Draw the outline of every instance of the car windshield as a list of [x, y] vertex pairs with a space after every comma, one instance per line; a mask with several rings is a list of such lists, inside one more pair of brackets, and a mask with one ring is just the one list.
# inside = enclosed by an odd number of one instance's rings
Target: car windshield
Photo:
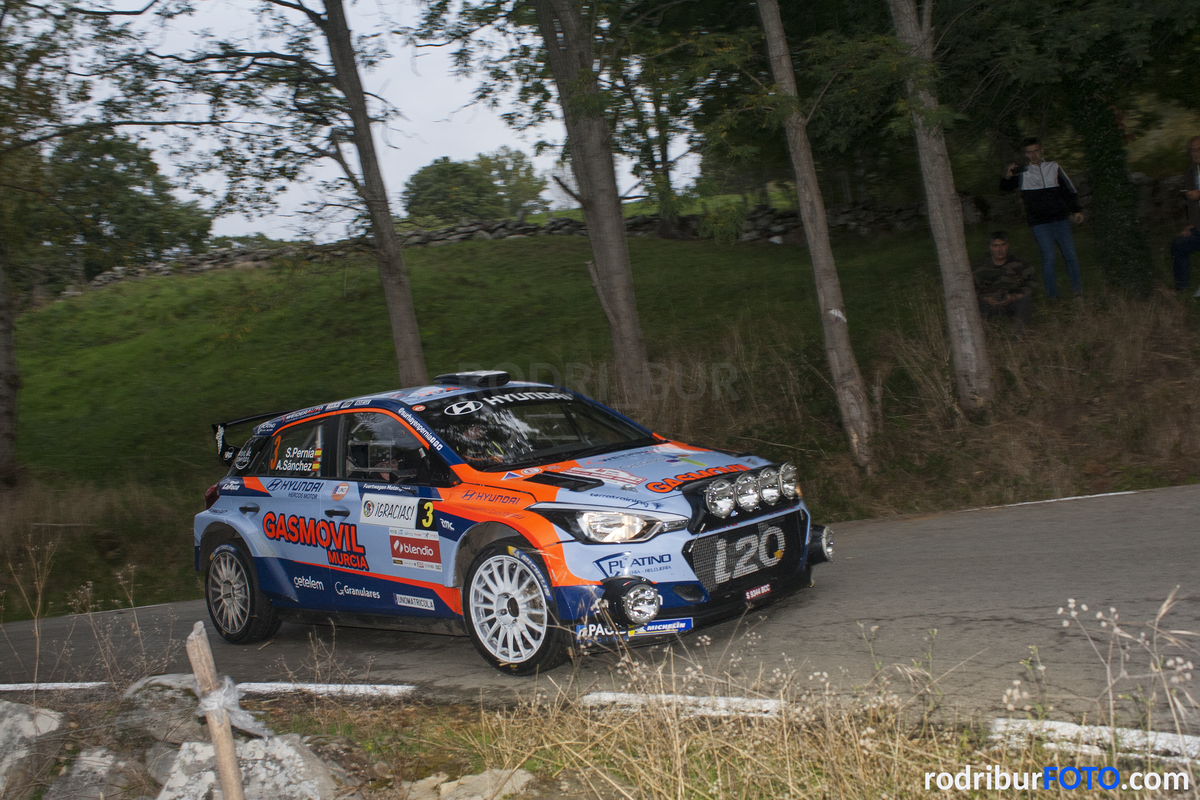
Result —
[[515, 387], [504, 387], [417, 405], [412, 408], [459, 456], [477, 469], [491, 471], [534, 466], [651, 444], [657, 441], [644, 430], [601, 408], [588, 404], [565, 392], [553, 390], [522, 390]]

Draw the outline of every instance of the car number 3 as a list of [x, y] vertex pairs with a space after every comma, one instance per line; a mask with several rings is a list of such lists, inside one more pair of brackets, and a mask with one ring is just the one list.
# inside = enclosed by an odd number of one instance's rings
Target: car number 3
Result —
[[[759, 533], [752, 533], [733, 541], [733, 554], [728, 551], [728, 542], [718, 540], [715, 567], [715, 578], [718, 583], [723, 583], [773, 566], [780, 561], [784, 553], [785, 543], [783, 531], [778, 527], [772, 526]], [[731, 572], [729, 566], [731, 555], [736, 559]]]

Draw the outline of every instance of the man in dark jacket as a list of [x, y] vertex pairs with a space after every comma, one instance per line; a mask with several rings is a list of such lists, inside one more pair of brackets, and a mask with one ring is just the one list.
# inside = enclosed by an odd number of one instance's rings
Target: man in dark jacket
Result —
[[[1200, 250], [1200, 135], [1188, 140], [1188, 149], [1192, 162], [1185, 176], [1184, 200], [1186, 205], [1187, 226], [1173, 242], [1171, 247], [1175, 287], [1177, 291], [1186, 291], [1190, 286], [1190, 258], [1192, 253]], [[1200, 297], [1200, 288], [1195, 295]]]
[[974, 282], [981, 312], [985, 317], [1000, 316], [1012, 316], [1014, 329], [1019, 332], [1031, 321], [1033, 310], [1033, 286], [1035, 278], [1033, 269], [1021, 259], [1010, 254], [1007, 234], [1001, 230], [989, 235], [989, 255], [978, 262], [973, 269]]
[[1016, 162], [1009, 165], [1000, 183], [1001, 190], [1010, 191], [1020, 188], [1028, 220], [1041, 252], [1043, 277], [1048, 297], [1052, 300], [1058, 299], [1055, 270], [1055, 243], [1061, 252], [1066, 263], [1072, 291], [1077, 297], [1082, 291], [1080, 267], [1076, 254], [1069, 220], [1082, 224], [1084, 218], [1075, 188], [1057, 162], [1043, 160], [1041, 144], [1036, 138], [1027, 138], [1019, 147], [1030, 164], [1022, 169]]

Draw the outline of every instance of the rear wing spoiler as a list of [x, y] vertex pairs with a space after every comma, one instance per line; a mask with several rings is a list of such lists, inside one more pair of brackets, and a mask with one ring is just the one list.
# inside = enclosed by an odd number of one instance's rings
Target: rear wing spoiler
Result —
[[213, 430], [219, 456], [224, 463], [229, 464], [234, 458], [241, 446], [229, 444], [226, 440], [226, 428], [252, 422], [257, 422], [277, 417], [290, 412], [280, 411], [249, 416], [223, 422], [213, 423], [211, 426]]

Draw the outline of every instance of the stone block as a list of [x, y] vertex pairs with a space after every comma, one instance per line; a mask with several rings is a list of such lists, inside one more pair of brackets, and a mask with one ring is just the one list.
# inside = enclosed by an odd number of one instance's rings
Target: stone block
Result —
[[192, 675], [185, 673], [153, 676], [139, 680], [126, 691], [119, 706], [114, 728], [119, 736], [130, 738], [145, 738], [177, 744], [187, 741], [204, 741], [208, 739], [206, 726], [201, 725], [196, 713], [198, 703]]
[[43, 796], [45, 800], [102, 800], [106, 798], [133, 797], [141, 795], [152, 785], [151, 779], [137, 763], [120, 758], [117, 754], [103, 747], [97, 747], [83, 751], [75, 758], [67, 772], [56, 780]]
[[0, 701], [0, 797], [20, 796], [24, 787], [47, 767], [61, 746], [61, 734], [64, 724], [63, 714], [18, 703]]
[[[236, 747], [246, 800], [333, 800], [340, 789], [329, 768], [303, 743], [297, 734], [282, 737], [238, 742]], [[188, 742], [183, 744], [157, 800], [202, 800], [219, 795], [220, 783], [217, 775], [214, 748], [208, 743]]]

